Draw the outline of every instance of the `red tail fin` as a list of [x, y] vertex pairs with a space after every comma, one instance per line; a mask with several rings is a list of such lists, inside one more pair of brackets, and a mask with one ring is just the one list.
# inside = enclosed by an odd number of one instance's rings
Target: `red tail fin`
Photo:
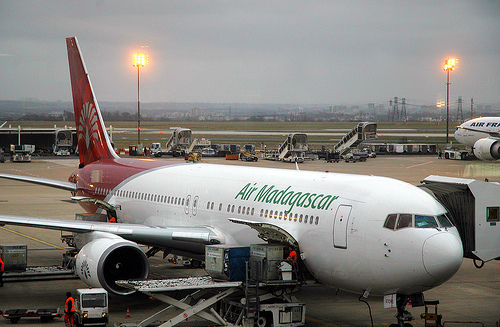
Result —
[[83, 59], [80, 53], [78, 43], [76, 37], [66, 38], [72, 90], [75, 117], [78, 139], [78, 145], [80, 161], [80, 165], [86, 165], [92, 162], [103, 159], [110, 159], [118, 157], [112, 148], [91, 84]]

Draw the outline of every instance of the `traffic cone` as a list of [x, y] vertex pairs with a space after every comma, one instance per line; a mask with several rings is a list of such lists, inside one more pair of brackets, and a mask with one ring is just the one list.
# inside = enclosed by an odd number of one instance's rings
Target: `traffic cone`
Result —
[[127, 307], [127, 310], [125, 318], [131, 318], [130, 313], [129, 307]]

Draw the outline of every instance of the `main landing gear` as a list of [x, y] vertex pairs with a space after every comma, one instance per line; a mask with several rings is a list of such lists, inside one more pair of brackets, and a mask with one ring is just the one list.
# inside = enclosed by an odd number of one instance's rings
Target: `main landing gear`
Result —
[[417, 294], [408, 295], [404, 294], [396, 294], [396, 300], [397, 314], [396, 316], [397, 320], [397, 324], [392, 324], [388, 327], [414, 327], [409, 322], [415, 319], [409, 311], [405, 310], [406, 305], [411, 301], [413, 307], [420, 306], [424, 306], [424, 300], [423, 293], [419, 293]]

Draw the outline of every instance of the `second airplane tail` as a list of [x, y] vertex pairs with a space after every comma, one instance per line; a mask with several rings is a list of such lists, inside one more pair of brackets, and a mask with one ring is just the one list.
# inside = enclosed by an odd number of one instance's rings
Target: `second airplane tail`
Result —
[[81, 55], [76, 37], [70, 37], [66, 39], [73, 99], [76, 126], [77, 130], [80, 165], [83, 166], [98, 160], [118, 158], [114, 151], [107, 133], [105, 127], [97, 101], [95, 98], [91, 83], [83, 59]]

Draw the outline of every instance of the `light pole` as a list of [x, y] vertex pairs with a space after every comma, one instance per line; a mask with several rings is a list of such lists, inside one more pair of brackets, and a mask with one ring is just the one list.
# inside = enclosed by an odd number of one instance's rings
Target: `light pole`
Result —
[[134, 55], [134, 59], [133, 66], [138, 68], [137, 69], [137, 107], [138, 113], [137, 117], [138, 121], [138, 134], [137, 132], [138, 140], [138, 145], [139, 147], [141, 143], [140, 136], [140, 104], [140, 96], [139, 98], [140, 92], [139, 94], [140, 86], [140, 67], [144, 67], [148, 62], [148, 56], [141, 53], [137, 53], [135, 54]]
[[444, 70], [447, 72], [447, 80], [446, 85], [447, 85], [446, 106], [446, 113], [447, 117], [446, 124], [446, 143], [448, 146], [449, 140], [449, 85], [451, 84], [449, 80], [450, 75], [450, 71], [454, 70], [455, 66], [458, 61], [458, 59], [457, 59], [450, 58], [445, 60]]

